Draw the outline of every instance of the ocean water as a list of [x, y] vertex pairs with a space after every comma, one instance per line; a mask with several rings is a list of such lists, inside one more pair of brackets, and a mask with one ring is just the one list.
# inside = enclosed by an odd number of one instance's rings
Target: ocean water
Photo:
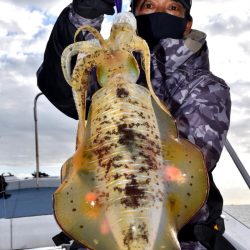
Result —
[[231, 215], [236, 219], [245, 225], [249, 228], [250, 228], [250, 205], [224, 205], [224, 210]]

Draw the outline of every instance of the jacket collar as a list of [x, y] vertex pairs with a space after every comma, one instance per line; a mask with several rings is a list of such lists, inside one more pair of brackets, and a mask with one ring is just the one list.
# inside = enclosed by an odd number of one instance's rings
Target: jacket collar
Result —
[[208, 69], [209, 62], [207, 50], [205, 52], [205, 56], [203, 55], [198, 61], [195, 54], [201, 49], [206, 42], [206, 34], [200, 31], [196, 30], [192, 30], [188, 36], [184, 37], [184, 39], [174, 39], [170, 38], [162, 39], [154, 48], [151, 53], [151, 57], [153, 70], [159, 67], [159, 62], [164, 64], [165, 70], [166, 73], [175, 71], [178, 68], [183, 65], [190, 69], [199, 68]]

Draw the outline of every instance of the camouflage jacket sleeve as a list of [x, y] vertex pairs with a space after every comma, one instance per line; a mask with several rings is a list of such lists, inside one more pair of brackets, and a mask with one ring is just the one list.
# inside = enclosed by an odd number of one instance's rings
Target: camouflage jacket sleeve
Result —
[[203, 153], [208, 171], [212, 171], [219, 159], [229, 127], [231, 104], [229, 88], [224, 81], [208, 73], [208, 75], [199, 77], [191, 86], [184, 98], [182, 104], [175, 115], [180, 135], [198, 146]]
[[[78, 119], [74, 101], [71, 88], [67, 83], [64, 78], [61, 67], [61, 55], [63, 51], [69, 44], [73, 43], [74, 39], [74, 35], [78, 27], [82, 25], [91, 25], [100, 30], [101, 24], [103, 20], [103, 16], [93, 19], [87, 19], [82, 17], [75, 13], [70, 4], [69, 6], [64, 9], [59, 16], [54, 26], [48, 41], [44, 55], [43, 63], [40, 67], [37, 72], [37, 84], [40, 89], [53, 105], [57, 107], [61, 111], [65, 114], [75, 119]], [[91, 38], [88, 33], [84, 33], [79, 36], [79, 40], [87, 40]]]

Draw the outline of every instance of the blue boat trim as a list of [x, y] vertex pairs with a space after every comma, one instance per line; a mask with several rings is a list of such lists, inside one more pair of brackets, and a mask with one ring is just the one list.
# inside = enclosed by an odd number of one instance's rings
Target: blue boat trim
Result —
[[8, 199], [0, 198], [0, 218], [7, 218], [5, 219], [24, 217], [32, 216], [47, 215], [53, 214], [53, 210], [52, 197], [56, 189], [54, 186], [49, 188], [34, 188], [15, 190], [8, 191], [7, 193], [11, 195]]

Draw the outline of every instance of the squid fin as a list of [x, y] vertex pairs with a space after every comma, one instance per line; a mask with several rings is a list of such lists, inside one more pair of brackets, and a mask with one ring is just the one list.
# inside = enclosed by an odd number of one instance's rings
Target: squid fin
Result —
[[174, 120], [168, 113], [163, 112], [153, 98], [152, 100], [154, 109], [158, 123], [162, 145], [162, 154], [164, 159], [163, 172], [164, 180], [167, 192], [166, 199], [166, 206], [169, 214], [169, 218], [174, 218], [176, 226], [178, 231], [197, 213], [204, 203], [207, 197], [208, 189], [208, 178], [203, 156], [199, 148], [187, 140], [179, 138]]
[[163, 155], [165, 162], [163, 169], [165, 184], [167, 188], [167, 197], [166, 204], [169, 215], [175, 218], [176, 222], [176, 226], [178, 231], [191, 220], [194, 215], [200, 210], [206, 200], [208, 192], [208, 180], [207, 171], [205, 167], [203, 156], [198, 148], [185, 139], [171, 139], [168, 141], [163, 142]]
[[[54, 204], [55, 216], [58, 223], [62, 228], [63, 231], [73, 239], [75, 239], [84, 245], [91, 249], [100, 250], [118, 249], [115, 239], [114, 239], [107, 221], [104, 214], [105, 210], [97, 201], [97, 195], [95, 191], [95, 184], [93, 180], [93, 174], [89, 173], [85, 173], [79, 170], [71, 174], [71, 178], [66, 178], [64, 184], [54, 194]], [[73, 164], [71, 168], [74, 168]]]

